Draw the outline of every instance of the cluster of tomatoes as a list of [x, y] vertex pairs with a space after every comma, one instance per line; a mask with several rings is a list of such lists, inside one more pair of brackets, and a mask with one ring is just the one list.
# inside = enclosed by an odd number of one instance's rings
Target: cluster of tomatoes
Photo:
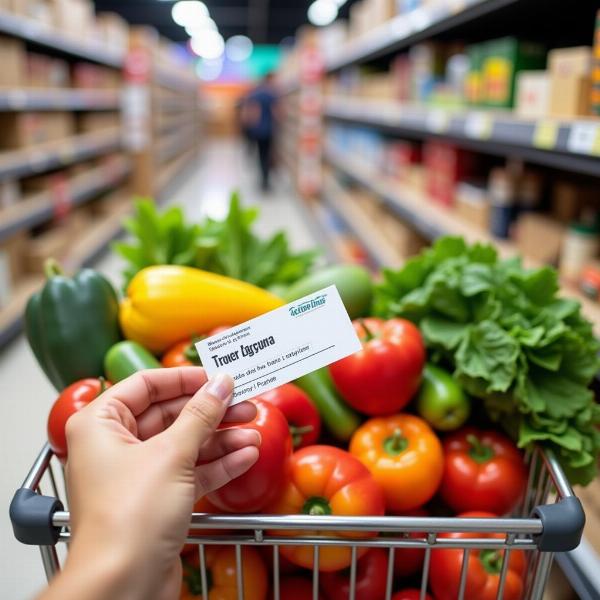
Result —
[[[368, 419], [353, 434], [347, 450], [331, 445], [315, 445], [322, 430], [319, 415], [308, 396], [294, 384], [287, 384], [253, 399], [258, 411], [255, 421], [244, 426], [259, 430], [263, 440], [258, 462], [244, 475], [204, 498], [195, 506], [195, 513], [247, 513], [362, 516], [400, 515], [427, 516], [431, 512], [424, 506], [433, 501], [434, 509], [449, 508], [451, 513], [469, 517], [493, 517], [509, 513], [521, 499], [526, 482], [526, 472], [521, 454], [510, 440], [496, 432], [464, 428], [441, 440], [421, 417], [406, 413]], [[281, 599], [297, 600], [313, 598], [310, 579], [314, 556], [313, 547], [305, 545], [282, 545], [280, 549], [280, 565], [283, 571]], [[349, 598], [348, 567], [351, 561], [351, 548], [347, 546], [322, 546], [319, 553], [320, 587], [323, 599], [340, 600]], [[465, 598], [485, 600], [496, 597], [503, 558], [502, 551], [470, 551]], [[359, 548], [356, 581], [356, 600], [384, 600], [388, 571], [388, 552], [378, 548]], [[436, 600], [456, 599], [459, 586], [463, 549], [437, 549], [431, 553], [430, 586]], [[245, 598], [259, 600], [266, 598], [269, 560], [257, 567], [263, 557], [255, 548], [244, 548], [244, 575], [249, 585]], [[401, 547], [394, 551], [394, 572], [399, 582], [418, 574], [422, 567], [424, 550]], [[232, 547], [210, 548], [207, 566], [223, 574], [223, 586], [235, 586], [235, 557]], [[521, 552], [513, 551], [510, 556], [504, 595], [507, 600], [517, 600], [522, 595], [524, 560]], [[193, 562], [198, 553], [198, 546], [188, 545], [184, 548], [185, 581], [183, 598], [202, 595], [198, 571]], [[394, 600], [409, 600], [419, 597], [415, 588], [395, 594]], [[373, 537], [376, 533], [339, 532], [340, 537]], [[272, 531], [278, 536], [302, 536], [306, 531]], [[441, 537], [469, 537], [462, 533], [450, 533]], [[223, 532], [207, 531], [199, 533], [213, 536]], [[423, 538], [425, 533], [411, 533], [410, 537]], [[219, 579], [213, 572], [213, 587]], [[477, 534], [478, 539], [494, 534]], [[221, 597], [216, 593], [209, 598], [216, 600]]]
[[[440, 438], [425, 419], [404, 411], [419, 389], [426, 356], [420, 333], [411, 323], [397, 319], [386, 322], [368, 318], [355, 324], [363, 343], [363, 350], [330, 366], [330, 376], [346, 402], [366, 417], [345, 444], [330, 438], [322, 426], [321, 416], [310, 397], [295, 384], [286, 384], [253, 399], [258, 413], [251, 423], [232, 426], [257, 429], [262, 437], [259, 458], [247, 473], [198, 501], [193, 512], [205, 513], [366, 516], [401, 515], [407, 516], [454, 515], [466, 517], [495, 517], [512, 513], [524, 494], [527, 476], [522, 456], [511, 440], [497, 432], [464, 427]], [[299, 544], [280, 546], [281, 596], [284, 600], [312, 599], [313, 546]], [[325, 545], [320, 548], [318, 565], [321, 600], [344, 600], [349, 598], [349, 573], [352, 556], [351, 546]], [[481, 600], [496, 598], [504, 559], [504, 551], [471, 550], [467, 559], [465, 598]], [[381, 600], [385, 599], [389, 554], [385, 549], [358, 547], [355, 600]], [[435, 600], [451, 600], [458, 596], [464, 552], [461, 548], [435, 548], [431, 553], [428, 584]], [[96, 380], [85, 380], [64, 391], [52, 410], [49, 423], [49, 440], [57, 455], [65, 457], [64, 423], [70, 414], [97, 396], [101, 384]], [[210, 545], [205, 548], [210, 600], [236, 597], [236, 564], [234, 547]], [[244, 591], [246, 600], [266, 600], [269, 590], [270, 549], [242, 548]], [[407, 585], [418, 585], [424, 558], [423, 548], [396, 547], [393, 568], [398, 589], [392, 600], [414, 600], [420, 593]], [[198, 546], [189, 544], [183, 549], [184, 581], [182, 599], [202, 596], [202, 579], [198, 565]], [[522, 552], [514, 550], [509, 554], [504, 591], [505, 600], [517, 600], [522, 596], [525, 562]], [[439, 537], [462, 538], [503, 537], [499, 534], [446, 533]], [[373, 538], [378, 532], [339, 532], [337, 537]], [[189, 341], [178, 349], [172, 366], [182, 364]], [[308, 532], [290, 530], [269, 532], [279, 536], [303, 536]], [[224, 530], [192, 531], [196, 535], [220, 536]], [[409, 537], [424, 539], [425, 533], [410, 532]], [[314, 532], [310, 535], [335, 535], [330, 532]]]

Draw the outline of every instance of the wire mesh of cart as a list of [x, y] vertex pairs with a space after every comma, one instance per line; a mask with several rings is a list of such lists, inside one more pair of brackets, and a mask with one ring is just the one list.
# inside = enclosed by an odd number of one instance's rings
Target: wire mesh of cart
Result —
[[[280, 593], [280, 568], [281, 548], [300, 545], [311, 547], [313, 557], [312, 580], [313, 600], [319, 599], [319, 557], [326, 547], [345, 547], [350, 553], [349, 584], [349, 600], [356, 600], [357, 562], [363, 548], [383, 548], [388, 554], [385, 599], [390, 600], [394, 587], [394, 554], [404, 548], [417, 548], [425, 552], [420, 582], [420, 599], [424, 600], [429, 587], [431, 556], [439, 549], [451, 548], [463, 553], [457, 599], [479, 600], [468, 594], [467, 579], [470, 561], [479, 550], [495, 550], [502, 556], [498, 582], [497, 599], [503, 598], [509, 569], [509, 555], [514, 552], [523, 552], [526, 562], [523, 579], [523, 600], [538, 600], [542, 598], [555, 552], [571, 551], [579, 544], [585, 521], [583, 510], [556, 458], [548, 451], [535, 447], [526, 453], [529, 474], [526, 492], [519, 506], [508, 518], [410, 517], [406, 516], [360, 517], [297, 515], [209, 515], [193, 512], [187, 542], [198, 546], [198, 566], [202, 590], [207, 590], [207, 547], [229, 545], [235, 548], [237, 592], [237, 600], [244, 600], [243, 546], [264, 546], [272, 549], [272, 598], [286, 600]], [[17, 490], [9, 509], [16, 538], [26, 544], [39, 546], [46, 575], [49, 580], [62, 568], [56, 544], [70, 541], [70, 517], [64, 497], [63, 471], [47, 444], [38, 456], [22, 487]], [[466, 533], [468, 537], [446, 537], [449, 533]], [[53, 494], [44, 496], [42, 489]]]

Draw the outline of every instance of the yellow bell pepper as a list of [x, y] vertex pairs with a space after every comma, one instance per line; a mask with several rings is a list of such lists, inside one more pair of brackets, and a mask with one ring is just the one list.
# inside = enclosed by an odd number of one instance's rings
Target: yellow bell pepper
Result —
[[218, 326], [225, 325], [236, 325], [285, 304], [280, 298], [251, 284], [216, 274], [189, 267], [165, 265], [149, 267], [138, 272], [130, 283], [120, 307], [120, 322], [125, 337], [139, 343], [154, 353], [160, 353], [175, 343], [192, 335], [205, 333]]

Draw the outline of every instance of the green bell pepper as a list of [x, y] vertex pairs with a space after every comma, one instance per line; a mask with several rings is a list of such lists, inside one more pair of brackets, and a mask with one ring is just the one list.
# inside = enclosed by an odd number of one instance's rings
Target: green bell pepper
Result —
[[42, 290], [29, 299], [25, 313], [25, 329], [28, 340], [34, 354], [43, 371], [57, 390], [61, 390], [77, 380], [88, 377], [101, 377], [104, 373], [103, 362], [106, 352], [122, 338], [118, 320], [119, 306], [117, 296], [111, 284], [99, 272], [85, 268], [72, 278], [65, 276], [56, 261], [47, 261], [45, 272], [47, 280]]

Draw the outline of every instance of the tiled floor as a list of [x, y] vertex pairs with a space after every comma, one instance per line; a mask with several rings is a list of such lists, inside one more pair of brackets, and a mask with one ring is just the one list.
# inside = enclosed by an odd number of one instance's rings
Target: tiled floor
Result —
[[[20, 337], [0, 353], [0, 446], [2, 469], [0, 484], [0, 597], [9, 600], [24, 600], [32, 597], [45, 581], [38, 549], [22, 546], [14, 540], [8, 516], [8, 506], [15, 490], [24, 478], [44, 440], [47, 414], [55, 393], [35, 363], [24, 338]], [[269, 233], [282, 228], [286, 229], [295, 248], [302, 249], [314, 244], [308, 225], [303, 221], [287, 186], [277, 181], [274, 190], [266, 196], [257, 190], [257, 172], [239, 144], [228, 141], [217, 141], [205, 148], [196, 170], [186, 177], [175, 190], [170, 201], [183, 205], [189, 218], [198, 218], [204, 215], [222, 217], [225, 213], [230, 192], [234, 188], [239, 189], [246, 203], [257, 204], [261, 207], [261, 216], [258, 225], [259, 232]], [[120, 260], [108, 254], [94, 265], [119, 285]]]

